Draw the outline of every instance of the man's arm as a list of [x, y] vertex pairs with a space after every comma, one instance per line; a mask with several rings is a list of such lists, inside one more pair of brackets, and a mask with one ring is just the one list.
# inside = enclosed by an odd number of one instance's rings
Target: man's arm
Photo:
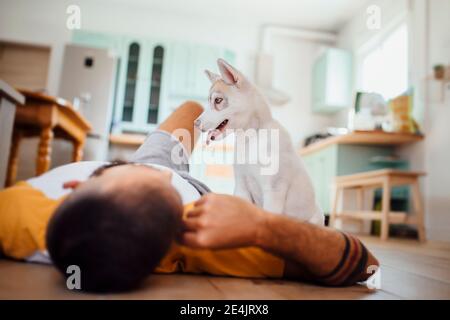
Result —
[[327, 285], [351, 285], [357, 282], [366, 280], [371, 274], [367, 272], [369, 266], [378, 266], [378, 262], [359, 240], [354, 237], [329, 228], [321, 227], [304, 222], [288, 217], [269, 213], [242, 199], [226, 195], [208, 194], [201, 198], [187, 215], [182, 241], [186, 245], [200, 248], [219, 249], [252, 246], [257, 246], [285, 260], [284, 277], [314, 281]]

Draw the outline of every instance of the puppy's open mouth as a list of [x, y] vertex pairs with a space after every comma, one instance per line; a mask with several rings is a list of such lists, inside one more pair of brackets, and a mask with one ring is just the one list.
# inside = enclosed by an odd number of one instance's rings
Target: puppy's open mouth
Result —
[[219, 126], [216, 127], [216, 130], [223, 131], [223, 130], [227, 124], [228, 123], [228, 119], [226, 119], [220, 123]]
[[210, 130], [208, 133], [207, 139], [206, 142], [208, 146], [210, 142], [210, 141], [214, 141], [219, 136], [223, 133], [226, 126], [227, 125], [229, 120], [227, 119], [226, 119], [220, 123], [214, 130]]

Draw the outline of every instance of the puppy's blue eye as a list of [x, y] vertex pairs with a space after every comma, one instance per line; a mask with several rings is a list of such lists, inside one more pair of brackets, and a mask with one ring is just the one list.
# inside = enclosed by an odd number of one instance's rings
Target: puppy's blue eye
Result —
[[223, 100], [223, 98], [215, 98], [214, 102], [216, 103], [214, 104], [220, 104]]

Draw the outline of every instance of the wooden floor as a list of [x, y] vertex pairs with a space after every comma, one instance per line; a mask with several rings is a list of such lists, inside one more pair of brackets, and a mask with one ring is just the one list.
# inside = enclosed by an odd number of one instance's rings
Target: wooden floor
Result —
[[142, 289], [127, 294], [105, 295], [93, 295], [70, 291], [65, 288], [63, 281], [57, 272], [50, 266], [19, 263], [6, 260], [0, 260], [0, 299], [450, 299], [450, 243], [429, 242], [422, 244], [412, 240], [390, 240], [384, 243], [375, 238], [362, 237], [363, 241], [374, 253], [381, 263], [381, 289], [372, 291], [363, 286], [359, 285], [348, 288], [329, 288], [287, 281], [256, 280], [203, 276], [179, 275], [152, 275], [145, 283]]

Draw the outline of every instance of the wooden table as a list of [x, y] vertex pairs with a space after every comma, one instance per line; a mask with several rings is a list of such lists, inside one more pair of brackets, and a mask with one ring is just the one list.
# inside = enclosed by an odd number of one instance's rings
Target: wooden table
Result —
[[81, 161], [83, 154], [83, 148], [87, 134], [91, 129], [90, 125], [72, 106], [69, 102], [61, 98], [49, 96], [44, 94], [21, 89], [17, 90], [26, 97], [25, 104], [17, 106], [14, 124], [13, 140], [10, 155], [7, 181], [7, 185], [14, 183], [16, 177], [18, 166], [18, 154], [21, 138], [37, 136], [40, 138], [38, 146], [36, 162], [36, 176], [46, 172], [50, 168], [51, 160], [52, 142], [54, 137], [60, 138], [71, 141], [74, 147], [72, 157], [73, 161]]

